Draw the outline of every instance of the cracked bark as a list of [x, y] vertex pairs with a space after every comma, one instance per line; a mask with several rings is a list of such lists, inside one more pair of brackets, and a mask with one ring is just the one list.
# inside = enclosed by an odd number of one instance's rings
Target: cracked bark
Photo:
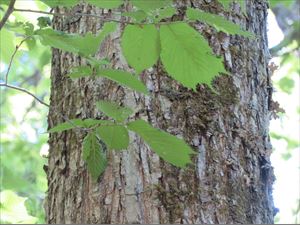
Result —
[[[233, 76], [219, 76], [214, 83], [221, 95], [216, 97], [205, 86], [199, 85], [197, 93], [187, 90], [168, 77], [160, 66], [144, 72], [141, 77], [153, 94], [148, 97], [135, 93], [108, 80], [85, 78], [73, 81], [65, 76], [71, 67], [86, 63], [79, 56], [53, 49], [51, 82], [51, 105], [48, 118], [50, 128], [65, 120], [55, 111], [59, 111], [69, 118], [103, 118], [102, 114], [95, 109], [95, 102], [104, 99], [116, 101], [136, 109], [136, 117], [147, 120], [157, 127], [184, 138], [199, 154], [192, 159], [196, 164], [183, 171], [163, 161], [147, 147], [137, 135], [131, 134], [131, 144], [127, 150], [119, 152], [113, 151], [108, 154], [109, 162], [106, 171], [97, 182], [92, 182], [82, 158], [82, 140], [86, 134], [75, 130], [50, 135], [49, 169], [47, 173], [49, 186], [45, 205], [48, 223], [273, 223], [274, 209], [272, 195], [273, 172], [269, 159], [271, 148], [268, 132], [270, 113], [268, 105], [270, 101], [268, 61], [269, 56], [267, 44], [266, 27], [267, 5], [266, 1], [247, 0], [247, 17], [242, 14], [238, 5], [234, 5], [231, 13], [223, 12], [220, 6], [212, 1], [209, 5], [202, 0], [195, 1], [177, 1], [178, 8], [188, 5], [224, 15], [257, 35], [257, 40], [249, 40], [241, 37], [219, 34], [205, 25], [199, 23], [195, 28], [204, 34], [216, 54], [224, 56], [226, 69], [231, 72]], [[94, 18], [84, 17], [70, 20], [54, 17], [54, 29], [83, 33], [90, 31], [96, 33], [104, 23]], [[121, 53], [118, 38], [123, 28], [121, 25], [116, 35], [107, 39], [99, 51], [98, 58], [105, 56], [111, 59], [113, 67], [129, 70]], [[112, 12], [85, 5], [78, 5], [71, 10], [87, 13], [93, 13], [110, 17]], [[55, 9], [62, 12], [66, 9]]]

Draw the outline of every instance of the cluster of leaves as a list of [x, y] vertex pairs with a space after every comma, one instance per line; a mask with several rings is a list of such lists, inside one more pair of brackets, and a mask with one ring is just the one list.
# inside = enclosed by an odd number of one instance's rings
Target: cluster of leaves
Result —
[[[226, 73], [221, 58], [215, 56], [207, 42], [189, 23], [197, 21], [205, 23], [225, 33], [243, 35], [247, 37], [254, 37], [251, 33], [243, 30], [237, 25], [217, 15], [213, 15], [193, 8], [188, 8], [186, 13], [187, 21], [176, 21], [172, 22], [169, 18], [177, 12], [172, 6], [172, 1], [168, 0], [143, 1], [137, 0], [130, 0], [135, 10], [131, 12], [126, 12], [122, 14], [134, 21], [126, 26], [122, 35], [121, 42], [122, 51], [129, 65], [139, 74], [146, 69], [151, 68], [159, 59], [170, 76], [188, 88], [196, 89], [197, 84], [204, 83], [210, 86], [214, 77], [220, 73]], [[178, 167], [184, 167], [191, 162], [189, 155], [193, 153], [192, 149], [182, 140], [165, 132], [154, 128], [142, 119], [127, 123], [124, 122], [133, 111], [126, 107], [121, 108], [116, 103], [108, 102], [100, 102], [96, 105], [101, 111], [115, 120], [115, 122], [89, 119], [85, 120], [76, 119], [70, 120], [53, 128], [48, 132], [59, 132], [74, 128], [74, 126], [89, 129], [89, 133], [83, 141], [83, 157], [93, 178], [97, 178], [104, 171], [106, 162], [105, 152], [101, 143], [102, 140], [109, 149], [119, 150], [127, 148], [129, 142], [128, 129], [140, 135], [159, 156], [166, 161]], [[84, 36], [73, 34], [68, 34], [46, 28], [34, 32], [41, 40], [43, 44], [78, 54], [87, 58], [90, 65], [73, 68], [69, 75], [72, 79], [90, 76], [102, 76], [144, 94], [149, 94], [146, 87], [136, 76], [125, 71], [102, 68], [107, 64], [106, 60], [97, 61], [93, 57], [105, 37], [116, 28], [116, 22], [109, 22], [104, 25], [101, 33], [95, 36], [89, 33]], [[110, 8], [118, 7], [123, 1], [95, 1], [87, 0], [88, 3], [93, 4], [99, 7]], [[70, 6], [78, 1], [68, 1], [66, 6]], [[55, 7], [57, 3], [51, 2], [50, 6]], [[89, 45], [87, 49], [86, 42]]]
[[[123, 13], [122, 16], [126, 17], [132, 22], [127, 22], [121, 38], [122, 52], [130, 66], [135, 70], [135, 74], [120, 70], [106, 68], [109, 63], [106, 59], [99, 60], [94, 57], [105, 38], [117, 28], [117, 21], [105, 23], [100, 33], [95, 35], [91, 33], [83, 35], [66, 33], [61, 31], [54, 30], [48, 26], [50, 22], [42, 16], [38, 22], [39, 29], [34, 29], [34, 26], [27, 22], [21, 22], [17, 24], [18, 30], [26, 36], [28, 43], [38, 40], [44, 45], [74, 53], [86, 58], [88, 64], [71, 69], [69, 77], [73, 79], [90, 76], [94, 77], [101, 76], [116, 82], [135, 91], [149, 95], [147, 88], [139, 79], [137, 75], [156, 64], [160, 60], [170, 76], [184, 86], [196, 90], [196, 86], [201, 82], [211, 87], [212, 80], [220, 73], [227, 74], [221, 59], [214, 55], [208, 43], [202, 35], [192, 27], [191, 23], [198, 22], [205, 23], [219, 31], [229, 34], [243, 35], [250, 38], [255, 37], [250, 32], [244, 31], [237, 25], [221, 17], [192, 8], [186, 9], [186, 18], [182, 21], [173, 21], [172, 16], [178, 13], [172, 4], [172, 0], [129, 0], [133, 7], [133, 11]], [[102, 148], [101, 141], [110, 149], [118, 150], [127, 148], [129, 142], [128, 137], [128, 130], [135, 132], [141, 136], [160, 157], [176, 166], [185, 167], [190, 161], [191, 148], [184, 141], [151, 126], [143, 120], [139, 120], [128, 123], [124, 122], [133, 111], [127, 107], [121, 108], [116, 103], [108, 102], [99, 102], [98, 107], [102, 112], [113, 118], [115, 122], [89, 119], [85, 120], [73, 119], [52, 128], [49, 132], [59, 132], [78, 127], [90, 131], [83, 142], [83, 157], [93, 177], [97, 178], [104, 170], [106, 163], [105, 152]], [[116, 8], [123, 4], [122, 0], [109, 1], [105, 0], [86, 0], [85, 2], [101, 8]], [[52, 7], [61, 6], [72, 7], [82, 1], [76, 0], [40, 0]], [[14, 29], [9, 23], [10, 29]]]
[[127, 107], [122, 107], [115, 103], [104, 101], [99, 101], [97, 104], [97, 108], [105, 114], [113, 119], [115, 121], [103, 120], [87, 119], [83, 120], [79, 119], [73, 119], [64, 123], [62, 123], [50, 129], [49, 132], [60, 132], [75, 128], [84, 128], [89, 131], [83, 142], [83, 158], [87, 163], [88, 168], [93, 178], [97, 179], [104, 170], [106, 165], [106, 161], [105, 152], [101, 143], [103, 141], [108, 150], [119, 150], [126, 149], [129, 144], [129, 136], [128, 131], [132, 131], [138, 134], [161, 158], [174, 165], [180, 167], [185, 167], [187, 163], [191, 163], [189, 154], [193, 154], [193, 151], [184, 141], [161, 130], [154, 128], [143, 120], [137, 120], [130, 122], [125, 122], [128, 117], [133, 113], [133, 110]]

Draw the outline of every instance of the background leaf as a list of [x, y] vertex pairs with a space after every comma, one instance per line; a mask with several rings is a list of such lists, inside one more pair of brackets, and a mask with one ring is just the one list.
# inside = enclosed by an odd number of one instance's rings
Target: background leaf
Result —
[[159, 57], [160, 51], [159, 39], [159, 35], [158, 31], [154, 25], [146, 25], [142, 26], [134, 25], [127, 25], [122, 36], [122, 40], [121, 44], [123, 53], [129, 65], [133, 67], [138, 74], [144, 70], [154, 65], [157, 61]]
[[219, 31], [222, 31], [229, 34], [235, 34], [242, 35], [244, 36], [253, 38], [254, 34], [250, 32], [242, 30], [240, 26], [232, 22], [221, 16], [208, 13], [196, 9], [190, 8], [188, 8], [187, 13], [187, 17], [191, 20], [198, 20], [202, 22], [206, 23], [214, 27]]
[[109, 79], [119, 83], [120, 84], [130, 88], [138, 92], [148, 95], [148, 91], [145, 85], [135, 76], [125, 71], [120, 70], [106, 69], [100, 69], [96, 74], [96, 76], [100, 76], [105, 77]]
[[86, 161], [88, 170], [90, 173], [93, 179], [96, 180], [105, 170], [107, 163], [106, 157], [104, 153], [101, 145], [99, 142], [95, 133], [90, 133], [84, 138], [83, 143], [83, 159]]
[[[9, 31], [4, 27], [0, 30], [0, 46], [1, 44], [0, 58], [2, 62], [9, 63], [11, 57], [14, 51], [16, 46], [14, 45], [15, 41], [15, 37], [14, 33]], [[4, 46], [6, 47], [1, 47]]]
[[175, 24], [162, 25], [160, 30], [161, 48], [162, 48], [161, 55], [161, 59], [165, 68], [171, 77], [183, 84], [186, 87], [195, 89], [198, 83], [205, 83], [211, 87], [211, 82], [218, 73], [226, 73], [221, 59], [213, 55], [207, 41], [195, 30], [185, 23], [173, 23]]
[[161, 130], [154, 128], [143, 120], [137, 120], [128, 124], [128, 129], [135, 132], [145, 140], [150, 147], [152, 149], [163, 159], [168, 162], [174, 165], [182, 168], [186, 166], [186, 164], [191, 163], [190, 154], [192, 154], [195, 152], [182, 140]]
[[116, 120], [117, 121], [122, 122], [128, 118], [133, 112], [131, 108], [119, 106], [117, 103], [108, 101], [98, 101], [96, 104], [99, 110], [104, 113], [108, 116]]
[[111, 126], [101, 126], [97, 128], [97, 133], [104, 142], [108, 147], [110, 149], [119, 150], [126, 149], [128, 146], [129, 142], [129, 138], [127, 129], [123, 126], [119, 125], [113, 125]]

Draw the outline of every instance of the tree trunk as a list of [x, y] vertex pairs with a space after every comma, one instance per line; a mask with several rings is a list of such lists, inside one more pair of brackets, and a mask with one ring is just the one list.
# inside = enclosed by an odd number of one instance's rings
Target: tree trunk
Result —
[[[273, 170], [270, 164], [271, 146], [268, 133], [269, 120], [271, 115], [270, 74], [268, 67], [268, 51], [266, 31], [267, 5], [266, 0], [247, 0], [246, 17], [242, 13], [238, 4], [233, 5], [231, 13], [226, 13], [219, 4], [206, 0], [177, 1], [180, 18], [184, 6], [189, 6], [224, 15], [258, 36], [256, 40], [218, 33], [206, 25], [200, 24], [195, 27], [205, 35], [216, 55], [224, 56], [226, 69], [233, 75], [217, 77], [215, 87], [221, 93], [218, 97], [203, 85], [199, 85], [197, 92], [187, 90], [168, 77], [160, 65], [143, 73], [141, 77], [153, 94], [150, 98], [134, 92], [104, 78], [83, 78], [74, 82], [65, 76], [71, 67], [86, 63], [79, 56], [53, 49], [51, 83], [51, 104], [48, 121], [50, 127], [65, 121], [61, 114], [68, 118], [100, 118], [104, 117], [95, 109], [95, 102], [104, 99], [116, 101], [136, 109], [135, 117], [147, 120], [154, 126], [184, 138], [198, 153], [193, 159], [195, 165], [185, 169], [179, 169], [161, 160], [138, 136], [131, 134], [131, 143], [128, 149], [120, 152], [108, 151], [108, 166], [105, 172], [97, 181], [93, 182], [82, 159], [82, 141], [86, 133], [78, 130], [50, 134], [49, 164], [47, 172], [49, 189], [45, 204], [48, 223], [273, 223], [274, 210], [272, 196]], [[97, 32], [103, 24], [99, 19], [88, 17], [65, 19], [55, 17], [53, 21], [55, 29], [78, 33]], [[121, 53], [119, 39], [123, 25], [119, 25], [119, 30], [116, 35], [107, 39], [100, 49], [98, 58], [105, 56], [111, 59], [112, 67], [129, 70]], [[102, 10], [85, 5], [79, 5], [70, 10], [75, 12], [92, 13], [112, 18], [112, 11]], [[61, 13], [66, 9], [55, 9]]]

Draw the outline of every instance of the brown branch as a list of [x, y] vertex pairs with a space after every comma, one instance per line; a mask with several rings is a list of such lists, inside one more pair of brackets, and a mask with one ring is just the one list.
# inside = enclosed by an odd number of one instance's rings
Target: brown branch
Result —
[[27, 37], [22, 40], [19, 44], [20, 45], [17, 45], [10, 59], [10, 60], [7, 71], [5, 77], [5, 84], [9, 83], [8, 82], [8, 77], [12, 64], [14, 58], [17, 52], [20, 47], [29, 37], [28, 35]]
[[105, 22], [114, 22], [121, 23], [132, 24], [143, 25], [146, 23], [134, 23], [125, 21], [115, 20], [117, 19], [106, 18], [102, 16], [94, 14], [80, 13], [59, 13], [43, 11], [27, 9], [20, 9], [14, 8], [14, 11], [23, 12], [37, 13], [50, 15], [55, 16], [61, 16], [59, 17], [68, 16], [80, 16], [93, 17], [98, 18]]
[[[27, 90], [26, 89], [11, 85], [3, 83], [0, 83], [0, 87], [5, 87], [23, 92], [31, 96], [41, 104], [49, 108], [51, 106], [40, 99], [35, 95]], [[63, 115], [64, 114], [60, 112], [55, 110], [55, 113], [61, 114], [59, 115], [67, 122], [74, 126], [74, 129], [77, 129], [86, 131], [89, 129], [80, 127], [73, 123], [70, 119]]]
[[3, 86], [1, 87], [5, 87], [16, 90], [23, 92], [31, 96], [40, 103], [45, 106], [50, 107], [49, 105], [40, 99], [35, 95], [27, 90], [23, 88], [7, 84], [8, 83], [0, 83], [0, 87]]
[[63, 17], [64, 16], [80, 16], [93, 17], [101, 19], [104, 22], [114, 22], [124, 24], [137, 25], [141, 25], [158, 24], [169, 24], [175, 22], [177, 21], [169, 21], [153, 23], [141, 23], [125, 21], [122, 20], [122, 21], [116, 19], [106, 18], [102, 16], [96, 14], [80, 13], [59, 13], [43, 11], [27, 9], [20, 9], [14, 8], [14, 11], [23, 12], [37, 13]]
[[17, 0], [11, 0], [7, 10], [5, 14], [0, 22], [0, 31], [4, 25], [13, 11], [14, 11], [14, 5], [16, 1]]

